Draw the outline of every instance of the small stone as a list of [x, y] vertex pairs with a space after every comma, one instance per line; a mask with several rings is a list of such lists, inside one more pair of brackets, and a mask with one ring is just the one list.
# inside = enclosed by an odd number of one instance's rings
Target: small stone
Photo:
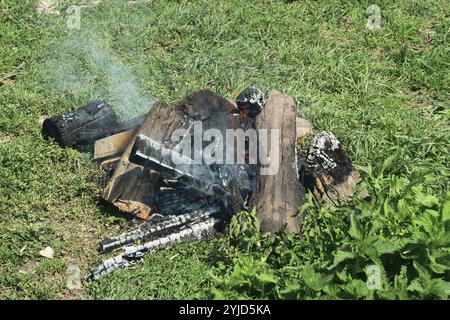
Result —
[[39, 254], [44, 257], [51, 259], [53, 259], [54, 254], [54, 250], [51, 247], [47, 246], [47, 247], [40, 251]]

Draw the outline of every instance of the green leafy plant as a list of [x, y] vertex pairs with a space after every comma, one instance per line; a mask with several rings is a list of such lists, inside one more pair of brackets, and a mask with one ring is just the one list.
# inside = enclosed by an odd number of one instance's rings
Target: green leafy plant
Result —
[[[240, 213], [233, 222], [230, 237], [237, 250], [230, 262], [231, 272], [224, 272], [225, 267], [218, 268], [214, 278], [215, 287], [212, 291], [214, 297], [223, 297], [315, 299], [447, 299], [450, 295], [448, 278], [449, 272], [449, 222], [450, 192], [441, 199], [429, 193], [429, 186], [432, 181], [425, 173], [414, 173], [412, 179], [385, 174], [381, 165], [374, 170], [370, 168], [359, 168], [367, 174], [362, 187], [369, 191], [369, 199], [354, 199], [351, 203], [341, 207], [329, 207], [309, 200], [302, 209], [306, 215], [304, 236], [297, 236], [281, 234], [259, 238], [255, 230], [255, 213]], [[374, 288], [368, 285], [369, 275], [366, 270], [371, 267], [377, 267], [379, 286]], [[259, 282], [258, 274], [269, 281], [270, 285]], [[239, 232], [248, 230], [252, 232], [242, 234], [244, 240], [239, 241]], [[248, 241], [258, 241], [258, 247]], [[379, 192], [387, 189], [391, 192]]]

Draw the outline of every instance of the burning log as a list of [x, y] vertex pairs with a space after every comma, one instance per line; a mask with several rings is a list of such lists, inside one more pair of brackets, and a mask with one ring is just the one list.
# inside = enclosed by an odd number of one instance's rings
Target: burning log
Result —
[[[268, 99], [264, 108], [256, 120], [256, 127], [259, 129], [263, 128], [270, 129], [279, 129], [280, 139], [273, 144], [268, 142], [267, 151], [275, 151], [264, 165], [279, 167], [278, 173], [262, 175], [261, 172], [263, 165], [260, 158], [258, 164], [258, 188], [252, 199], [252, 207], [256, 207], [257, 216], [260, 221], [262, 232], [276, 232], [280, 230], [282, 226], [286, 224], [289, 231], [296, 232], [300, 232], [300, 217], [293, 217], [304, 200], [304, 190], [298, 179], [298, 171], [296, 167], [296, 115], [297, 111], [295, 102], [292, 98], [277, 91], [272, 91]], [[259, 137], [261, 140], [261, 134], [259, 131]], [[279, 166], [275, 165], [278, 161]]]
[[354, 170], [350, 159], [343, 149], [341, 144], [334, 135], [328, 132], [321, 132], [314, 136], [310, 144], [306, 160], [303, 160], [303, 164], [300, 168], [300, 178], [304, 186], [313, 193], [316, 199], [335, 205], [337, 205], [343, 202], [354, 194], [357, 183], [361, 180], [358, 171]]
[[112, 106], [101, 100], [96, 100], [89, 103], [83, 107], [71, 112], [56, 116], [51, 117], [44, 120], [42, 131], [45, 138], [52, 138], [62, 147], [72, 147], [84, 151], [89, 150], [96, 140], [121, 132], [137, 128], [143, 123], [145, 116], [141, 116], [124, 122], [120, 122]]
[[[173, 106], [159, 104], [150, 111], [145, 121], [124, 153], [120, 162], [102, 197], [123, 211], [134, 213], [140, 217], [145, 219], [157, 205], [157, 193], [162, 181], [153, 181], [149, 193], [152, 197], [144, 197], [132, 192], [136, 185], [140, 186], [141, 181], [147, 178], [149, 172], [154, 172], [160, 179], [177, 180], [178, 186], [188, 187], [206, 196], [222, 197], [229, 194], [230, 207], [234, 210], [242, 209], [244, 201], [238, 189], [236, 181], [231, 181], [230, 176], [237, 177], [232, 171], [239, 172], [239, 168], [235, 166], [219, 167], [193, 164], [193, 159], [186, 157], [183, 165], [175, 165], [172, 161], [173, 156], [184, 157], [178, 152], [183, 145], [190, 144], [195, 132], [195, 121], [200, 122], [204, 131], [210, 128], [217, 129], [224, 133], [227, 128], [241, 128], [241, 121], [251, 125], [252, 120], [233, 114], [235, 107], [230, 101], [207, 90], [201, 90], [190, 95]], [[179, 142], [172, 141], [173, 133], [180, 129], [184, 129], [186, 133]], [[243, 174], [239, 180], [243, 180]], [[206, 143], [199, 146], [204, 147]], [[123, 192], [124, 188], [128, 192]]]
[[[133, 138], [122, 156], [121, 160], [103, 193], [103, 199], [115, 206], [122, 211], [131, 213], [143, 219], [147, 219], [151, 213], [155, 211], [156, 202], [156, 198], [160, 188], [161, 180], [159, 173], [130, 162], [129, 157], [136, 138]], [[145, 121], [136, 134], [152, 137], [156, 140], [167, 144], [171, 144], [171, 136], [174, 131], [188, 126], [188, 118], [180, 111], [164, 103], [157, 103], [149, 112]]]

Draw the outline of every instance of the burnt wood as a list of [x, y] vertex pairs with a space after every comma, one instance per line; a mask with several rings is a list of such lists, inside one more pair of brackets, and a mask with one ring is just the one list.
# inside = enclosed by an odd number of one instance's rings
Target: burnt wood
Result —
[[[258, 116], [256, 120], [256, 126], [257, 130], [262, 129], [269, 129], [279, 129], [280, 140], [275, 145], [271, 145], [270, 138], [266, 139], [269, 143], [267, 147], [267, 151], [274, 150], [271, 148], [279, 148], [278, 158], [279, 166], [278, 172], [273, 175], [261, 175], [262, 166], [260, 154], [258, 158], [258, 186], [257, 191], [252, 198], [252, 207], [256, 207], [257, 216], [260, 221], [261, 229], [261, 233], [272, 232], [278, 232], [285, 224], [290, 232], [300, 232], [300, 223], [301, 217], [295, 215], [299, 207], [304, 201], [304, 190], [298, 179], [298, 174], [296, 166], [296, 114], [297, 109], [294, 101], [291, 97], [274, 90], [271, 92], [263, 110]], [[270, 161], [270, 164], [277, 160], [273, 157]], [[259, 140], [262, 132], [258, 131]]]
[[[138, 134], [135, 138], [134, 144], [129, 157], [129, 161], [159, 172], [167, 180], [176, 180], [183, 188], [217, 200], [222, 199], [224, 209], [230, 214], [245, 208], [245, 201], [249, 194], [256, 189], [254, 178], [256, 171], [251, 165], [233, 164], [208, 164], [203, 162], [195, 163], [193, 156], [180, 153], [181, 142], [170, 144], [160, 140], [159, 137], [153, 137], [143, 134]], [[200, 122], [203, 130], [214, 128], [220, 131], [225, 138], [227, 129], [239, 129], [253, 127], [254, 120], [245, 115], [235, 114], [236, 107], [226, 99], [209, 91], [203, 90], [194, 93], [174, 105], [175, 109], [183, 113], [188, 122], [184, 127], [187, 131], [181, 141], [194, 144], [192, 137], [193, 130], [192, 125], [194, 120]], [[180, 164], [175, 164], [172, 160], [174, 155], [185, 160]], [[205, 148], [210, 142], [204, 141], [200, 147]], [[234, 157], [237, 157], [238, 148], [234, 148]], [[228, 151], [224, 147], [224, 154]], [[155, 122], [153, 126], [159, 126]]]
[[47, 138], [52, 138], [62, 147], [72, 147], [81, 150], [86, 151], [99, 139], [121, 132], [137, 128], [141, 126], [145, 118], [145, 115], [122, 122], [120, 122], [112, 106], [107, 103], [103, 100], [95, 100], [78, 109], [61, 115], [53, 116], [44, 120], [42, 130], [43, 136]]
[[299, 172], [300, 180], [305, 187], [313, 194], [318, 201], [322, 201], [334, 205], [338, 205], [344, 202], [354, 194], [357, 184], [360, 180], [360, 176], [357, 170], [353, 168], [351, 160], [336, 137], [331, 133], [323, 131], [315, 135], [311, 141], [306, 157], [304, 157], [300, 151], [298, 154], [301, 165]]
[[120, 161], [102, 195], [103, 199], [122, 211], [131, 213], [143, 219], [147, 219], [150, 214], [158, 211], [158, 195], [162, 180], [161, 173], [144, 166], [129, 161], [131, 151], [137, 137], [142, 135], [158, 143], [166, 149], [171, 149], [175, 146], [172, 140], [172, 133], [178, 129], [189, 129], [193, 120], [206, 121], [219, 112], [227, 113], [236, 108], [232, 103], [208, 90], [201, 90], [190, 95], [172, 105], [160, 102], [153, 106], [142, 125], [123, 153]]
[[[104, 190], [102, 198], [122, 211], [131, 213], [143, 219], [147, 219], [151, 213], [156, 212], [156, 201], [161, 183], [161, 178], [159, 173], [129, 161], [129, 158], [135, 139], [134, 137], [125, 150], [118, 165], [117, 166], [112, 177]], [[153, 137], [162, 143], [170, 143], [171, 133], [176, 129], [187, 126], [187, 119], [181, 112], [163, 102], [157, 102], [149, 112], [143, 124], [138, 131], [137, 135], [141, 134]]]

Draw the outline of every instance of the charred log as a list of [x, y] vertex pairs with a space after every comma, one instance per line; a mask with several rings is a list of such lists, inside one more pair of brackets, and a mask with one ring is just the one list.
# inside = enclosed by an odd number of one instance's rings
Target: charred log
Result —
[[[120, 190], [124, 188], [133, 189], [133, 182], [122, 183], [121, 176], [130, 176], [130, 180], [135, 180], [134, 185], [144, 178], [130, 173], [130, 168], [144, 172], [157, 172], [161, 180], [176, 182], [178, 188], [187, 188], [203, 196], [224, 199], [224, 208], [229, 208], [231, 212], [243, 209], [245, 205], [245, 200], [255, 188], [253, 179], [255, 175], [250, 165], [208, 165], [202, 162], [198, 164], [195, 154], [188, 157], [181, 153], [183, 146], [190, 145], [196, 153], [194, 137], [196, 125], [200, 124], [203, 130], [213, 128], [219, 130], [225, 137], [227, 129], [234, 129], [254, 126], [254, 119], [234, 114], [235, 106], [226, 99], [206, 90], [201, 90], [190, 95], [172, 106], [156, 106], [150, 111], [147, 119], [123, 154], [122, 159], [104, 193], [104, 199], [116, 206], [126, 200], [129, 208], [123, 206], [119, 208], [128, 212], [137, 213], [141, 217], [147, 217], [151, 209], [154, 213], [157, 206], [157, 193], [152, 193], [152, 199], [136, 199], [129, 195], [127, 200]], [[172, 141], [173, 133], [178, 129], [184, 129], [185, 133], [179, 141]], [[182, 164], [177, 165], [171, 160], [175, 157], [182, 158]], [[201, 142], [200, 151], [206, 146], [211, 142]], [[144, 214], [139, 214], [139, 207], [143, 208]], [[157, 188], [161, 186], [162, 181], [158, 181]]]
[[313, 193], [316, 199], [336, 205], [340, 204], [353, 195], [356, 189], [356, 185], [360, 180], [359, 174], [353, 167], [350, 159], [340, 143], [333, 134], [326, 132], [321, 132], [314, 136], [310, 144], [306, 159], [299, 159], [302, 163], [299, 174], [302, 184]]
[[[135, 140], [129, 159], [130, 161], [144, 166], [153, 170], [157, 171], [166, 178], [175, 179], [187, 189], [191, 189], [207, 196], [223, 196], [228, 193], [222, 184], [220, 177], [221, 173], [221, 167], [217, 166], [208, 166], [204, 164], [195, 164], [193, 159], [171, 149], [166, 148], [159, 142], [143, 135], [138, 135]], [[174, 163], [173, 160], [175, 158], [179, 159], [180, 163]]]
[[221, 221], [212, 217], [199, 217], [199, 218], [188, 223], [175, 230], [171, 230], [171, 232], [163, 236], [161, 236], [139, 245], [125, 247], [123, 253], [109, 259], [105, 260], [95, 268], [91, 270], [90, 278], [96, 280], [116, 269], [130, 266], [137, 262], [147, 251], [162, 249], [170, 245], [194, 239], [203, 239], [212, 236], [217, 233], [216, 226], [221, 224]]
[[213, 197], [208, 197], [202, 196], [195, 192], [189, 192], [182, 188], [182, 185], [178, 184], [176, 188], [172, 188], [162, 187], [160, 191], [156, 202], [157, 204], [157, 212], [163, 216], [172, 215], [178, 215], [187, 214], [205, 209], [211, 205], [220, 207], [220, 204], [215, 201]]
[[[105, 189], [102, 196], [104, 200], [110, 203], [122, 211], [133, 214], [143, 219], [147, 219], [151, 213], [155, 212], [156, 200], [161, 183], [161, 177], [159, 173], [148, 169], [134, 163], [129, 162], [130, 153], [135, 139], [133, 138], [123, 153], [120, 161], [116, 168], [112, 177]], [[181, 128], [186, 125], [186, 120], [183, 114], [164, 103], [156, 103], [148, 114], [143, 124], [139, 129], [137, 134], [145, 134], [165, 143], [170, 142], [170, 134], [176, 129]]]
[[201, 210], [193, 211], [188, 214], [163, 216], [155, 215], [140, 225], [139, 227], [117, 236], [105, 239], [100, 245], [99, 252], [110, 252], [123, 246], [131, 244], [139, 240], [150, 240], [150, 238], [155, 239], [158, 237], [165, 236], [175, 231], [175, 229], [194, 221], [204, 220], [211, 216], [220, 212], [220, 207], [211, 207]]
[[262, 92], [258, 89], [253, 87], [247, 87], [239, 94], [235, 101], [239, 109], [240, 113], [248, 116], [254, 118], [260, 113], [264, 106], [265, 101], [264, 100], [264, 96]]
[[145, 116], [141, 116], [124, 122], [120, 122], [112, 106], [101, 100], [96, 100], [89, 103], [83, 107], [71, 112], [56, 116], [51, 117], [44, 120], [42, 131], [45, 138], [52, 138], [62, 147], [73, 147], [80, 150], [86, 151], [90, 149], [96, 140], [121, 132], [137, 128], [143, 123]]

